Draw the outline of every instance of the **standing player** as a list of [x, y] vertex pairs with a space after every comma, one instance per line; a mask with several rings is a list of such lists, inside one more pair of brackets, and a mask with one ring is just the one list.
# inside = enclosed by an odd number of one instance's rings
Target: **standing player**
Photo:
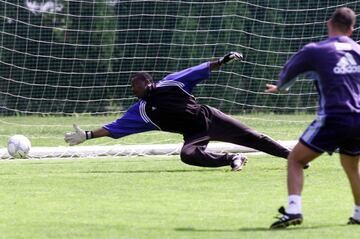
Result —
[[306, 130], [295, 147], [290, 154], [288, 160], [288, 207], [286, 212], [283, 206], [278, 211], [283, 215], [271, 225], [272, 229], [281, 228], [302, 223], [303, 217], [301, 211], [301, 193], [304, 181], [303, 166], [325, 152], [332, 154], [335, 150], [339, 149], [342, 167], [346, 173], [350, 183], [355, 203], [353, 214], [347, 224], [360, 224], [360, 171], [359, 167], [360, 153], [360, 46], [350, 38], [352, 34], [356, 16], [351, 9], [343, 7], [336, 10], [327, 22], [328, 39], [317, 43], [312, 43], [307, 45], [297, 53], [287, 62], [279, 76], [277, 86], [268, 84], [266, 92], [274, 93], [280, 90], [288, 88], [298, 74], [308, 71], [314, 71], [316, 75], [315, 84], [320, 97], [320, 107], [317, 118]]
[[150, 74], [144, 72], [136, 73], [131, 82], [133, 92], [140, 100], [132, 106], [128, 110], [121, 118], [94, 131], [84, 131], [74, 124], [75, 132], [65, 133], [65, 141], [71, 145], [79, 144], [89, 139], [107, 136], [114, 138], [118, 138], [137, 133], [153, 130], [160, 130], [183, 134], [185, 143], [181, 151], [181, 160], [187, 164], [205, 167], [218, 167], [230, 165], [233, 171], [241, 170], [247, 159], [240, 154], [212, 153], [206, 151], [207, 144], [212, 140], [227, 142], [242, 145], [262, 151], [278, 157], [287, 158], [289, 150], [285, 148], [264, 134], [258, 133], [236, 120], [214, 108], [204, 105], [198, 104], [191, 93], [196, 85], [210, 76], [210, 71], [230, 62], [242, 60], [242, 53], [231, 52], [216, 61], [204, 63], [169, 75], [155, 84]]

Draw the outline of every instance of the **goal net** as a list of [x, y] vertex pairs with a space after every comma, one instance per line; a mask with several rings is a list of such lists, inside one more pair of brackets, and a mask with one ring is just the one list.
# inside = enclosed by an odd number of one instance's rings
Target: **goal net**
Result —
[[[66, 147], [62, 133], [72, 130], [72, 122], [88, 130], [96, 128], [119, 117], [132, 104], [138, 100], [131, 94], [130, 76], [139, 71], [146, 71], [152, 74], [156, 80], [162, 79], [166, 74], [219, 57], [230, 51], [241, 51], [246, 58], [242, 63], [228, 65], [212, 73], [212, 77], [197, 87], [194, 93], [200, 103], [211, 105], [237, 118], [252, 127], [269, 135], [278, 140], [295, 140], [313, 117], [317, 108], [317, 95], [311, 80], [305, 76], [301, 77], [289, 92], [275, 95], [264, 93], [265, 83], [275, 83], [278, 74], [287, 59], [305, 44], [326, 38], [325, 23], [336, 7], [345, 6], [353, 8], [355, 12], [360, 12], [360, 1], [321, 0], [317, 1], [263, 0], [248, 1], [222, 0], [198, 1], [164, 0], [0, 0], [0, 147], [5, 148], [8, 137], [15, 134], [27, 135], [34, 146], [51, 147], [57, 146]], [[157, 131], [125, 138], [120, 140], [100, 139], [86, 142], [85, 146], [92, 146], [91, 150], [97, 148], [105, 154], [121, 145], [139, 145], [128, 149], [135, 154], [142, 144], [159, 144], [168, 150], [171, 143], [181, 143], [182, 137]], [[63, 148], [70, 153], [62, 155], [77, 155], [75, 149]], [[353, 37], [356, 41], [359, 37], [359, 32], [356, 28]], [[45, 151], [44, 155], [54, 153], [58, 148]]]

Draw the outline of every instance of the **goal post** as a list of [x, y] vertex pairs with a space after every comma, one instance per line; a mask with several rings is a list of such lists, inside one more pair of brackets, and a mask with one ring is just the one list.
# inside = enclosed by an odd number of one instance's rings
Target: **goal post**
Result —
[[[208, 1], [157, 0], [0, 0], [0, 148], [4, 148], [8, 137], [15, 134], [23, 134], [29, 137], [35, 147], [64, 147], [63, 133], [71, 130], [72, 121], [87, 129], [98, 127], [119, 117], [132, 104], [137, 100], [131, 93], [130, 76], [139, 71], [146, 71], [152, 74], [155, 80], [161, 80], [165, 75], [221, 56], [230, 51], [241, 51], [245, 58], [242, 63], [225, 66], [211, 74], [211, 78], [205, 81], [195, 89], [194, 94], [200, 103], [210, 105], [236, 117], [240, 120], [278, 140], [295, 140], [313, 117], [317, 108], [317, 95], [310, 77], [301, 76], [291, 91], [275, 95], [264, 93], [265, 83], [275, 83], [279, 72], [288, 58], [306, 44], [326, 38], [325, 22], [337, 7], [346, 6], [353, 8], [355, 12], [360, 12], [360, 1], [349, 1], [345, 2], [332, 0], [304, 1], [277, 0], [273, 1], [212, 0]], [[133, 144], [160, 144], [165, 145], [181, 143], [181, 137], [164, 135], [161, 131], [138, 136], [147, 140], [130, 138], [119, 141], [107, 139], [89, 141], [86, 146], [107, 147], [114, 144], [128, 145]], [[352, 37], [359, 40], [359, 31], [357, 27]]]

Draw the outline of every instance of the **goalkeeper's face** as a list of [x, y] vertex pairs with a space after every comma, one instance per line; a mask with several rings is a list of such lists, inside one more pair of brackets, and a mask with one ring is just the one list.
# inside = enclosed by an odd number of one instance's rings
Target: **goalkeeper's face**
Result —
[[131, 83], [132, 87], [133, 94], [137, 97], [139, 98], [143, 98], [145, 96], [145, 92], [148, 85], [152, 83], [149, 80], [145, 79], [133, 78]]

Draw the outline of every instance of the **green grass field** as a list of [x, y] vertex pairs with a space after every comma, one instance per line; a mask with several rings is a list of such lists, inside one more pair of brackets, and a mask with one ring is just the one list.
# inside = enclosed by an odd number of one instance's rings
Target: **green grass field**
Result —
[[305, 218], [304, 225], [285, 231], [269, 231], [268, 228], [278, 207], [286, 203], [285, 170], [285, 163], [282, 159], [266, 156], [252, 156], [246, 168], [241, 172], [233, 173], [226, 168], [220, 169], [206, 169], [193, 167], [182, 164], [177, 157], [148, 157], [93, 159], [28, 161], [24, 160], [1, 161], [0, 190], [0, 238], [175, 238], [324, 238], [356, 238], [360, 231], [360, 227], [345, 225], [352, 209], [352, 201], [345, 177], [336, 158], [321, 157], [306, 174], [306, 186], [303, 197]]
[[[85, 131], [100, 127], [107, 123], [111, 122], [120, 116], [112, 115], [114, 116], [95, 116], [63, 117], [40, 117], [36, 116], [18, 117], [0, 117], [0, 147], [5, 147], [8, 137], [15, 134], [23, 134], [30, 138], [33, 146], [65, 146], [63, 139], [64, 132], [72, 131], [72, 124], [75, 123], [82, 127]], [[245, 115], [233, 116], [242, 122], [257, 130], [265, 133], [278, 140], [292, 140], [297, 139], [310, 122], [316, 117], [308, 114], [292, 115], [256, 114], [249, 115]], [[157, 131], [146, 133], [139, 135], [135, 135], [116, 140], [111, 140], [107, 138], [92, 140], [84, 143], [84, 145], [98, 145], [121, 144], [147, 144], [170, 143], [177, 143], [182, 142], [182, 136], [180, 135], [161, 132]]]
[[[194, 167], [183, 164], [177, 156], [115, 157], [110, 158], [29, 160], [0, 160], [0, 238], [119, 238], [124, 239], [161, 238], [182, 239], [255, 238], [357, 238], [360, 231], [360, 227], [345, 225], [352, 211], [353, 203], [349, 187], [336, 155], [332, 156], [323, 156], [313, 163], [312, 167], [306, 171], [306, 180], [303, 198], [304, 224], [287, 230], [275, 231], [267, 230], [273, 220], [279, 206], [286, 205], [286, 162], [282, 159], [264, 155], [249, 155], [250, 161], [242, 172], [230, 172], [229, 168], [211, 169]], [[307, 125], [302, 123], [292, 125], [276, 122], [247, 120], [249, 124], [277, 138], [285, 136], [294, 140]], [[23, 124], [34, 125], [39, 123], [40, 127], [18, 127], [15, 132], [30, 135], [34, 145], [55, 145], [62, 142], [53, 135], [49, 135], [49, 139], [43, 138], [36, 139], [40, 131], [46, 129], [41, 124], [60, 124], [53, 118], [31, 118]], [[52, 132], [57, 132], [60, 137], [64, 128], [75, 119], [66, 117], [60, 122], [65, 126], [50, 127]], [[181, 140], [178, 136], [158, 133], [157, 138], [174, 142]], [[143, 143], [144, 139], [138, 136], [120, 143]], [[14, 134], [9, 127], [2, 127], [1, 135]], [[95, 117], [91, 122], [90, 116], [86, 124], [101, 124], [100, 118]], [[14, 123], [26, 120], [14, 118], [10, 121], [6, 118], [0, 118], [4, 121]], [[307, 121], [314, 117], [303, 116]]]

